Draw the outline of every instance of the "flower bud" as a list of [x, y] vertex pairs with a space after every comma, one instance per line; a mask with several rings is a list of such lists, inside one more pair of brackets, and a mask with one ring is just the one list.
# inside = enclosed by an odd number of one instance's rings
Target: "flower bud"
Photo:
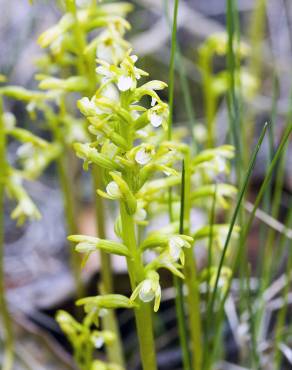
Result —
[[82, 114], [83, 114], [86, 116], [93, 116], [100, 113], [100, 112], [91, 98], [91, 100], [88, 99], [88, 97], [83, 97], [83, 98], [78, 100], [77, 105]]
[[85, 144], [75, 143], [73, 146], [76, 152], [77, 156], [84, 160], [89, 162], [90, 163], [94, 163], [98, 165], [103, 168], [110, 170], [116, 170], [120, 169], [120, 167], [117, 163], [110, 159], [106, 155], [99, 153], [96, 149], [92, 148], [89, 144]]
[[0, 88], [0, 92], [7, 96], [17, 100], [26, 101], [24, 102], [30, 101], [36, 99], [44, 99], [45, 97], [44, 93], [36, 91], [30, 91], [22, 87], [16, 86], [6, 86]]
[[100, 249], [106, 252], [123, 256], [129, 256], [129, 252], [127, 247], [120, 243], [113, 241], [98, 238], [89, 236], [81, 235], [72, 235], [67, 238], [71, 241], [77, 242], [76, 250], [79, 252], [92, 253], [90, 252], [96, 251]]
[[137, 201], [134, 195], [130, 189], [127, 183], [118, 173], [114, 172], [110, 172], [110, 174], [116, 184], [117, 184], [120, 191], [122, 195], [122, 199], [124, 200], [126, 206], [127, 212], [131, 215], [132, 215], [136, 212], [137, 206]]
[[78, 300], [76, 304], [79, 306], [81, 305], [85, 305], [86, 312], [89, 312], [94, 309], [100, 309], [104, 308], [108, 309], [127, 308], [131, 308], [136, 307], [136, 304], [133, 302], [128, 298], [122, 295], [118, 294], [106, 294], [108, 295], [103, 295], [92, 297], [88, 297]]
[[224, 208], [228, 208], [229, 207], [229, 203], [227, 202], [225, 198], [232, 198], [236, 195], [237, 191], [237, 189], [232, 185], [222, 183], [224, 184], [219, 184], [215, 185], [213, 184], [203, 185], [199, 187], [198, 187], [192, 192], [191, 197], [192, 201], [196, 202], [205, 198], [214, 196], [214, 195], [216, 191], [216, 200], [220, 206]]
[[[193, 237], [195, 241], [200, 240], [207, 238], [209, 238], [211, 234], [213, 238], [213, 239], [217, 241], [219, 247], [223, 249], [229, 229], [230, 225], [226, 224], [215, 224], [211, 226], [210, 225], [204, 226], [200, 228], [194, 233]], [[238, 237], [240, 230], [240, 226], [236, 225], [235, 225], [233, 229], [232, 238], [238, 238]]]
[[114, 199], [120, 199], [122, 196], [122, 194], [118, 185], [115, 181], [111, 181], [106, 187], [106, 191], [111, 198]]
[[107, 330], [99, 331], [95, 330], [91, 335], [90, 339], [96, 348], [99, 349], [105, 344], [110, 344], [114, 341], [115, 337], [114, 333], [111, 333], [113, 332]]
[[195, 167], [196, 166], [203, 164], [201, 163], [208, 162], [219, 156], [225, 158], [230, 159], [234, 157], [234, 147], [231, 145], [224, 145], [219, 147], [205, 150], [200, 153], [193, 158], [192, 163]]
[[4, 112], [2, 118], [3, 116], [3, 118], [5, 129], [10, 131], [11, 130], [16, 126], [16, 119], [14, 115], [10, 112]]
[[63, 310], [58, 310], [56, 316], [56, 320], [62, 329], [70, 339], [75, 336], [76, 332], [81, 330], [81, 325], [67, 312]]
[[68, 30], [74, 23], [74, 17], [72, 14], [66, 13], [61, 19], [58, 24], [50, 28], [41, 34], [38, 39], [38, 42], [41, 47], [44, 48], [48, 47], [51, 44], [60, 36]]
[[45, 78], [40, 82], [39, 86], [41, 89], [48, 90], [62, 90], [71, 92], [75, 91], [79, 92], [80, 91], [86, 90], [88, 87], [88, 81], [85, 77], [79, 76], [72, 76], [74, 77], [70, 77], [67, 79], [62, 79], [53, 77], [49, 77]]

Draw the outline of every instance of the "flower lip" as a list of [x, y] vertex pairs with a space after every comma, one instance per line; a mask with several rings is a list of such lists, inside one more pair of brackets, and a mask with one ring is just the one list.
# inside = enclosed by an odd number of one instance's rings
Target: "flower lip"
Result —
[[100, 336], [96, 338], [94, 338], [94, 344], [95, 348], [100, 349], [104, 344], [104, 339]]
[[147, 212], [146, 211], [144, 208], [140, 208], [139, 210], [138, 208], [134, 216], [136, 221], [143, 221], [145, 220], [147, 216]]
[[120, 91], [126, 91], [130, 89], [133, 85], [133, 80], [130, 76], [126, 76], [122, 75], [118, 80], [117, 86]]
[[138, 59], [137, 55], [131, 55], [130, 57], [134, 64], [135, 63], [136, 63]]
[[139, 298], [144, 302], [148, 302], [152, 301], [155, 297], [155, 291], [152, 280], [148, 279], [147, 279], [143, 281], [139, 294]]
[[122, 194], [121, 193], [120, 189], [118, 185], [115, 181], [111, 181], [106, 187], [106, 191], [110, 197], [117, 199], [120, 198]]
[[163, 117], [160, 115], [153, 112], [153, 113], [150, 114], [150, 123], [151, 123], [153, 127], [157, 127], [161, 126], [163, 121]]
[[150, 148], [147, 148], [143, 147], [137, 151], [135, 157], [136, 162], [141, 165], [144, 165], [150, 162], [154, 154], [154, 150]]

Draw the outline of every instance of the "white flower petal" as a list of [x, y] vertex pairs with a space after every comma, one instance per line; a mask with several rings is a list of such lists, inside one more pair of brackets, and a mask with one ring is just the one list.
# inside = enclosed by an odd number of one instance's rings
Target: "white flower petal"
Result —
[[141, 148], [143, 149], [138, 150], [135, 156], [135, 158], [136, 162], [142, 165], [144, 165], [146, 164], [152, 159], [151, 152], [145, 150], [145, 148]]
[[89, 6], [89, 5], [91, 1], [89, 0], [76, 0], [76, 5], [79, 7], [85, 7]]
[[114, 62], [113, 61], [112, 54], [113, 56], [113, 51], [111, 47], [106, 45], [103, 43], [102, 43], [98, 45], [96, 51], [96, 56], [97, 58], [107, 62], [110, 63]]
[[112, 72], [108, 71], [110, 70], [104, 66], [98, 66], [96, 69], [96, 71], [97, 73], [109, 78], [111, 78], [113, 76]]
[[138, 59], [137, 55], [131, 55], [130, 57], [133, 62], [136, 63]]
[[162, 116], [155, 113], [151, 113], [150, 118], [150, 122], [152, 126], [157, 127], [158, 127], [162, 124], [163, 120]]
[[35, 149], [32, 143], [31, 143], [28, 142], [23, 144], [17, 149], [16, 153], [18, 157], [23, 158], [33, 156]]
[[121, 91], [125, 91], [129, 90], [132, 86], [133, 82], [133, 79], [131, 77], [127, 76], [121, 76], [118, 80], [118, 89]]
[[143, 130], [139, 130], [136, 132], [139, 137], [141, 137], [145, 138], [149, 136], [150, 135], [146, 132], [148, 131]]
[[3, 118], [5, 126], [7, 129], [11, 129], [15, 127], [16, 123], [16, 119], [14, 115], [10, 112], [4, 112], [3, 114]]
[[177, 236], [174, 236], [170, 238], [169, 242], [169, 246], [173, 248], [183, 248], [185, 246], [185, 242], [181, 237]]
[[174, 261], [178, 261], [180, 257], [182, 251], [181, 247], [180, 247], [176, 245], [172, 244], [173, 245], [169, 245], [169, 252], [171, 257]]
[[106, 187], [106, 192], [109, 193], [107, 194], [113, 198], [118, 199], [121, 197], [121, 193], [120, 189], [118, 185], [115, 181], [111, 181]]
[[102, 92], [102, 96], [110, 99], [114, 101], [118, 101], [119, 97], [119, 93], [114, 84], [108, 84], [103, 88]]
[[139, 298], [144, 302], [149, 302], [153, 300], [155, 296], [155, 292], [153, 288], [153, 282], [149, 279], [145, 279], [147, 280], [144, 280], [141, 286], [139, 293]]
[[219, 172], [225, 172], [226, 170], [226, 161], [225, 159], [221, 157], [217, 157], [215, 160], [217, 168]]
[[141, 208], [137, 210], [134, 216], [135, 220], [139, 222], [140, 221], [144, 221], [146, 219], [147, 215], [147, 213], [145, 209]]
[[94, 338], [94, 344], [95, 348], [99, 349], [100, 348], [102, 347], [104, 343], [104, 339], [101, 337], [98, 337]]
[[140, 117], [140, 114], [136, 111], [131, 111], [131, 115], [135, 120]]

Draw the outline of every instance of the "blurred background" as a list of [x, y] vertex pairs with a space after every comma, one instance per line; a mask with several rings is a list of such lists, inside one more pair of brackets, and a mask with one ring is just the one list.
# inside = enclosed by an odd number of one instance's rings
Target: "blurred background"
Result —
[[[56, 309], [61, 308], [72, 310], [74, 298], [74, 285], [68, 265], [68, 254], [62, 199], [53, 165], [37, 182], [27, 184], [28, 190], [44, 217], [39, 221], [27, 223], [19, 229], [8, 216], [11, 210], [10, 202], [6, 202], [5, 268], [7, 295], [18, 333], [17, 350], [19, 362], [14, 369], [26, 368], [24, 364], [29, 363], [32, 370], [72, 368], [68, 344], [53, 319]], [[257, 32], [263, 32], [263, 38], [254, 43], [250, 60], [260, 59], [260, 68], [258, 72], [259, 85], [253, 98], [245, 102], [256, 119], [255, 141], [264, 122], [271, 119], [273, 79], [276, 70], [279, 91], [277, 100], [278, 112], [275, 134], [276, 142], [280, 138], [287, 113], [291, 107], [289, 96], [292, 80], [291, 68], [292, 62], [292, 2], [288, 0], [267, 0], [264, 16], [264, 27]], [[26, 0], [0, 0], [0, 73], [6, 75], [10, 84], [23, 86], [32, 89], [38, 87], [33, 75], [37, 72], [35, 61], [43, 53], [36, 41], [39, 34], [55, 23], [60, 18], [60, 11], [54, 0], [35, 0], [32, 5]], [[176, 73], [174, 122], [178, 125], [187, 125], [188, 117], [182, 91], [182, 77], [189, 87], [195, 114], [197, 134], [204, 131], [204, 114], [200, 72], [198, 66], [198, 47], [211, 34], [225, 30], [226, 18], [226, 2], [222, 0], [180, 0], [178, 20], [178, 39], [184, 73], [183, 78], [178, 69]], [[134, 52], [142, 59], [140, 65], [150, 73], [153, 79], [168, 81], [168, 70], [170, 54], [170, 27], [168, 15], [172, 10], [172, 2], [157, 0], [133, 0], [134, 11], [130, 13], [129, 20], [132, 25], [128, 38], [133, 45]], [[179, 363], [180, 355], [176, 347], [176, 333], [174, 313], [167, 302], [173, 298], [173, 291], [166, 290], [162, 307], [163, 320], [157, 321], [159, 359], [162, 369], [169, 369], [168, 362]], [[81, 173], [82, 207], [78, 212], [78, 225], [81, 233], [94, 234], [94, 213], [92, 205], [90, 175]], [[260, 2], [255, 0], [238, 0], [242, 41], [251, 42], [252, 23], [255, 7]], [[120, 312], [119, 317], [130, 358], [131, 370], [138, 368], [137, 355], [132, 350], [135, 346], [135, 338], [132, 332], [133, 318], [129, 312]], [[292, 188], [292, 157], [291, 145], [287, 157], [280, 217], [284, 218]], [[223, 96], [218, 103], [216, 144], [222, 144], [225, 140], [228, 122], [226, 101]], [[89, 291], [94, 292], [98, 271], [99, 258], [95, 257], [87, 266], [84, 275]], [[20, 126], [28, 127], [29, 118], [24, 106], [21, 102], [9, 101], [6, 108], [16, 115]], [[260, 156], [253, 179], [253, 192], [257, 192], [258, 186], [264, 175], [268, 143], [266, 142]], [[115, 258], [114, 267], [118, 277], [115, 283], [119, 290], [127, 292], [128, 286], [123, 259]], [[50, 138], [41, 121], [34, 121], [32, 130], [46, 138]], [[257, 236], [255, 231], [250, 238], [250, 252], [251, 260], [257, 255]], [[9, 159], [15, 161], [16, 144], [12, 141], [9, 145]], [[215, 71], [221, 71], [224, 61], [219, 57], [214, 62]], [[228, 357], [232, 358], [237, 355], [230, 342]], [[166, 289], [169, 277], [165, 276]], [[113, 233], [109, 222], [109, 234]], [[0, 329], [0, 342], [2, 333]]]

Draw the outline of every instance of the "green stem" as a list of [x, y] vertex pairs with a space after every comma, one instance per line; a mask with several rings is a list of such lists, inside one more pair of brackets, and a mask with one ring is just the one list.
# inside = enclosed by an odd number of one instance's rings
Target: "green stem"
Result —
[[[185, 249], [185, 262], [184, 269], [185, 283], [187, 287], [187, 300], [190, 323], [191, 351], [193, 358], [193, 370], [201, 370], [202, 364], [202, 333], [200, 311], [200, 296], [196, 260], [193, 249], [192, 247]], [[189, 234], [190, 230], [191, 194], [191, 172], [190, 153], [188, 149], [185, 155], [185, 208], [184, 221], [187, 226], [184, 230], [184, 233]]]
[[172, 35], [171, 40], [171, 54], [170, 58], [169, 77], [169, 110], [168, 131], [168, 139], [171, 140], [172, 134], [173, 114], [174, 92], [174, 83], [175, 61], [176, 50], [177, 34], [177, 22], [178, 6], [179, 0], [175, 0], [174, 4], [173, 15]]
[[[275, 148], [275, 134], [274, 130], [277, 116], [277, 104], [279, 92], [278, 80], [276, 74], [274, 74], [273, 79], [273, 96], [271, 118], [271, 124], [270, 129], [268, 133], [269, 144], [268, 148], [268, 152], [266, 168], [267, 169], [271, 162], [274, 154]], [[260, 276], [263, 270], [263, 264], [260, 262], [263, 261], [266, 247], [265, 242], [266, 242], [269, 229], [267, 225], [261, 224], [259, 233], [260, 237], [260, 246], [259, 253], [257, 259], [258, 264], [257, 269], [257, 275]], [[272, 183], [269, 183], [267, 190], [264, 196], [263, 203], [263, 209], [266, 213], [270, 213], [272, 208]]]
[[[110, 255], [103, 252], [100, 253], [101, 259], [101, 266], [103, 267], [101, 270], [101, 278], [104, 290], [108, 293], [113, 292], [113, 277], [111, 272], [111, 268]], [[101, 197], [95, 195], [95, 202], [96, 230], [98, 237], [104, 239], [106, 238], [105, 215], [104, 203]], [[95, 167], [92, 169], [93, 185], [93, 193], [96, 194], [96, 189], [100, 189], [102, 186], [99, 168]]]
[[[66, 169], [66, 164], [65, 157], [61, 154], [57, 159], [57, 166], [58, 176], [62, 193], [64, 206], [65, 216], [67, 227], [67, 231], [69, 235], [76, 234], [77, 230], [77, 226], [75, 221], [74, 198], [73, 190]], [[74, 250], [73, 244], [70, 242], [70, 262], [75, 282], [77, 293], [77, 297], [82, 297], [83, 293], [83, 287], [81, 275], [80, 264], [80, 259], [78, 254]]]
[[[188, 345], [188, 339], [187, 326], [185, 318], [185, 310], [184, 303], [183, 286], [182, 279], [178, 278], [179, 277], [174, 276], [174, 282], [176, 290], [175, 304], [177, 317], [179, 336], [182, 351], [183, 365], [184, 370], [192, 370], [192, 364], [191, 357]], [[184, 233], [185, 201], [185, 166], [183, 161], [182, 171], [181, 192], [180, 217], [180, 228], [179, 233], [182, 234]]]
[[191, 370], [192, 368], [191, 358], [188, 343], [188, 339], [187, 326], [185, 318], [184, 297], [183, 290], [183, 286], [180, 278], [174, 276], [173, 280], [174, 282], [176, 292], [175, 301], [176, 314], [177, 318], [179, 338], [182, 352], [183, 368], [185, 370]]
[[[141, 302], [139, 308], [135, 309], [135, 317], [138, 337], [140, 348], [140, 352], [143, 370], [157, 370], [156, 359], [155, 346], [153, 334], [152, 315], [150, 304]], [[131, 257], [127, 259], [128, 269], [132, 291], [136, 288], [136, 287], [144, 278], [144, 269], [141, 254], [137, 247], [134, 221], [132, 216], [128, 214], [125, 204], [121, 201], [120, 211], [122, 227], [122, 238], [125, 244], [129, 249]]]
[[[183, 96], [185, 107], [188, 118], [188, 123], [192, 139], [193, 148], [196, 153], [198, 149], [194, 134], [194, 130], [196, 122], [195, 110], [193, 105], [191, 93], [186, 73], [186, 69], [184, 63], [181, 50], [179, 46], [178, 40], [176, 40], [176, 50], [175, 57], [177, 61], [177, 65], [175, 65], [175, 68], [178, 69]], [[171, 21], [169, 16], [168, 5], [168, 1], [164, 0], [164, 5], [166, 18], [169, 26], [170, 30], [172, 30], [172, 26]]]
[[[254, 0], [254, 6], [253, 11], [250, 18], [250, 23], [248, 26], [249, 32], [249, 36], [250, 44], [252, 52], [249, 57], [248, 62], [248, 68], [252, 76], [256, 77], [258, 81], [262, 81], [263, 63], [263, 57], [264, 53], [262, 47], [265, 36], [266, 20], [266, 0]], [[244, 135], [242, 135], [243, 140], [242, 147], [245, 148], [249, 148], [250, 144], [253, 140], [255, 132], [255, 123], [256, 115], [254, 109], [250, 108], [245, 114], [244, 120]], [[242, 152], [245, 168], [248, 161], [249, 151], [248, 149]], [[257, 95], [261, 87], [260, 83], [253, 93], [253, 97]]]
[[236, 90], [236, 71], [240, 72], [240, 65], [236, 57], [234, 49], [235, 41], [238, 42], [239, 37], [238, 30], [238, 22], [237, 0], [227, 0], [227, 20], [228, 42], [227, 61], [229, 80], [229, 86], [227, 98], [229, 125], [230, 133], [231, 131], [232, 142], [235, 146], [236, 152], [235, 162], [236, 166], [237, 182], [240, 187], [241, 183], [242, 161], [241, 137], [240, 132], [242, 131], [242, 127], [240, 113], [240, 107], [241, 103], [239, 94]]
[[8, 306], [5, 295], [4, 263], [4, 199], [5, 187], [4, 183], [5, 175], [5, 169], [7, 165], [6, 160], [6, 137], [4, 129], [3, 114], [3, 106], [2, 97], [0, 97], [0, 168], [2, 172], [0, 175], [0, 308], [5, 334], [4, 347], [4, 358], [2, 366], [2, 370], [12, 370], [14, 361], [14, 340], [12, 324]]
[[[212, 251], [213, 245], [213, 233], [216, 214], [216, 210], [217, 188], [217, 184], [215, 184], [215, 189], [212, 201], [212, 205], [210, 213], [209, 220], [210, 229], [208, 241], [208, 261], [207, 266], [208, 276], [207, 285], [206, 304], [208, 308], [210, 302], [211, 288], [211, 268], [213, 261], [213, 255]], [[205, 334], [204, 339], [203, 363], [205, 363], [207, 358], [209, 358], [208, 347], [209, 349], [210, 335], [210, 328], [211, 330], [210, 323], [211, 319], [207, 312], [207, 314], [204, 321], [205, 325], [204, 330]]]
[[[75, 219], [75, 199], [74, 192], [72, 188], [72, 182], [69, 177], [68, 173], [66, 169], [67, 167], [66, 159], [69, 157], [65, 155], [65, 144], [59, 126], [59, 119], [61, 120], [64, 114], [64, 104], [61, 104], [60, 114], [57, 117], [52, 110], [48, 106], [44, 113], [53, 135], [54, 141], [59, 144], [63, 151], [59, 155], [56, 160], [57, 169], [63, 201], [67, 231], [69, 235], [76, 234], [77, 231], [77, 227]], [[79, 254], [75, 253], [73, 244], [70, 244], [70, 263], [76, 287], [77, 297], [81, 297], [83, 293], [83, 287], [81, 275]]]
[[[115, 340], [110, 345], [106, 346], [106, 350], [109, 361], [124, 366], [125, 364], [124, 357], [122, 348], [121, 339], [118, 323], [114, 310], [109, 310], [107, 315], [104, 316], [102, 322], [104, 329], [113, 332], [115, 335]], [[95, 195], [96, 190], [101, 188], [100, 168], [94, 167], [92, 171], [93, 181], [93, 193], [95, 196], [96, 227], [98, 237], [104, 239], [106, 238], [105, 225], [105, 216], [104, 203], [101, 197]], [[110, 255], [100, 251], [101, 281], [101, 288], [102, 294], [109, 294], [113, 292], [113, 279]]]
[[211, 148], [215, 146], [215, 126], [216, 104], [216, 98], [212, 86], [212, 54], [208, 51], [210, 50], [201, 48], [199, 63], [202, 74], [202, 85], [204, 100], [205, 113], [206, 117], [207, 135], [207, 147]]
[[250, 41], [251, 47], [253, 51], [250, 56], [250, 60], [249, 62], [251, 71], [253, 76], [257, 76], [257, 78], [261, 79], [261, 74], [263, 70], [262, 66], [263, 56], [264, 54], [262, 49], [262, 45], [265, 35], [265, 30], [266, 26], [265, 22], [266, 14], [266, 6], [267, 0], [256, 0], [253, 12], [251, 17], [250, 28]]
[[251, 268], [250, 264], [246, 265], [245, 271], [246, 273], [245, 277], [246, 279], [246, 301], [247, 309], [249, 316], [249, 321], [251, 340], [251, 356], [250, 360], [252, 368], [252, 369], [256, 370], [260, 370], [260, 365], [259, 356], [257, 350], [257, 342], [255, 328], [254, 312], [252, 302], [252, 296], [250, 284], [251, 276]]

